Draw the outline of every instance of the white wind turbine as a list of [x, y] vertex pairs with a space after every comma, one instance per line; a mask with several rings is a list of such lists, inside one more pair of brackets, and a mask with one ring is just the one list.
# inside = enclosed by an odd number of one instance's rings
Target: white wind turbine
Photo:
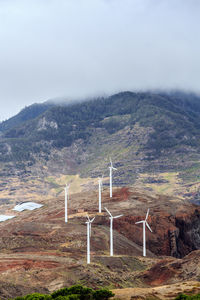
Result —
[[112, 161], [110, 157], [110, 162], [111, 166], [109, 167], [110, 171], [110, 198], [112, 198], [112, 170], [117, 170], [117, 169], [113, 167]]
[[107, 211], [110, 216], [109, 218], [110, 220], [110, 256], [113, 256], [113, 219], [119, 218], [119, 217], [123, 216], [122, 214], [117, 216], [113, 217], [109, 210], [105, 207], [104, 207], [106, 211]]
[[91, 223], [94, 221], [95, 217], [90, 220], [89, 216], [87, 214], [87, 217], [88, 221], [86, 222], [87, 226], [87, 264], [90, 264], [90, 245], [91, 229]]
[[103, 175], [102, 177], [98, 179], [99, 187], [99, 213], [101, 213], [101, 195], [103, 187], [103, 182], [102, 184]]
[[149, 210], [148, 208], [145, 220], [139, 221], [134, 224], [144, 223], [143, 224], [143, 256], [146, 256], [146, 238], [145, 227], [146, 225], [151, 232], [152, 232], [152, 230], [147, 222], [147, 219], [149, 215]]
[[68, 207], [69, 193], [69, 187], [71, 186], [66, 184], [66, 187], [64, 188], [65, 192], [65, 223], [69, 222], [68, 221]]

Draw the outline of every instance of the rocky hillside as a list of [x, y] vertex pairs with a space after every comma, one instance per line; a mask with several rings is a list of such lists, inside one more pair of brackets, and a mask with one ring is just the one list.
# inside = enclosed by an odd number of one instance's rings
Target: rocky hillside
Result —
[[[70, 194], [69, 207], [69, 217], [68, 224], [64, 223], [64, 216], [63, 197], [39, 200], [44, 206], [34, 211], [15, 212], [16, 217], [0, 224], [0, 289], [1, 299], [7, 299], [36, 291], [46, 293], [78, 282], [96, 288], [102, 287], [117, 288], [150, 288], [168, 284], [176, 284], [176, 290], [172, 291], [175, 296], [182, 288], [193, 291], [199, 291], [200, 287], [197, 283], [200, 278], [200, 250], [195, 250], [200, 247], [200, 208], [179, 198], [161, 197], [153, 197], [132, 187], [114, 188], [113, 199], [109, 198], [109, 190], [105, 189], [103, 193], [103, 205], [109, 208], [114, 215], [123, 213], [123, 217], [114, 220], [114, 257], [109, 257], [109, 221], [108, 214], [104, 211], [100, 215], [97, 211], [97, 193], [93, 191], [84, 191], [84, 189], [79, 193]], [[149, 223], [153, 230], [153, 234], [147, 231], [147, 258], [142, 257], [142, 225], [134, 222], [145, 217], [147, 207], [150, 207]], [[86, 265], [86, 216], [87, 212], [92, 217], [96, 217], [92, 225], [91, 248], [91, 265]], [[4, 213], [12, 214], [13, 204], [4, 205]]]
[[[138, 93], [124, 92], [105, 98], [101, 98], [74, 104], [54, 104], [48, 103], [33, 105], [24, 109], [16, 116], [0, 124], [0, 173], [3, 178], [9, 178], [0, 183], [0, 188], [4, 191], [11, 188], [7, 181], [13, 178], [30, 179], [47, 181], [48, 176], [55, 176], [80, 174], [82, 178], [104, 176], [108, 176], [108, 167], [110, 155], [118, 170], [115, 174], [115, 185], [135, 184], [156, 193], [175, 195], [189, 199], [199, 204], [200, 170], [200, 98], [192, 94], [174, 93], [170, 94], [158, 93]], [[5, 198], [1, 197], [2, 201], [9, 198], [8, 194]]]

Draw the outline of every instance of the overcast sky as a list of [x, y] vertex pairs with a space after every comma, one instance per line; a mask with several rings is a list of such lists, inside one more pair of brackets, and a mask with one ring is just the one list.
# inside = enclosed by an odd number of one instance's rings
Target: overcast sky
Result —
[[168, 89], [175, 88], [200, 92], [200, 0], [27, 0], [0, 0], [0, 121], [15, 114], [25, 106], [37, 102], [42, 102], [51, 98], [62, 97], [72, 99], [96, 95], [109, 94], [123, 90]]

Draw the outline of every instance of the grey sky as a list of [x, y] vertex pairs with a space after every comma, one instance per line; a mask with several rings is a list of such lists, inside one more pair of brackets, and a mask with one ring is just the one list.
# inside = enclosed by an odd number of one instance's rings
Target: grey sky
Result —
[[77, 98], [102, 94], [108, 94], [122, 90], [139, 90], [161, 88], [176, 88], [200, 92], [200, 0], [27, 0], [0, 0], [0, 121], [13, 115], [26, 105], [56, 97]]

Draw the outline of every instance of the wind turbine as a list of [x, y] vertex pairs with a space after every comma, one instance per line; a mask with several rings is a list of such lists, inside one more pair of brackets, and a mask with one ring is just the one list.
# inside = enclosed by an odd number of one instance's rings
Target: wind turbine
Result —
[[117, 216], [113, 217], [109, 210], [105, 207], [104, 207], [107, 212], [110, 216], [109, 218], [110, 220], [110, 256], [113, 256], [113, 219], [119, 218], [119, 217], [123, 216], [122, 214]]
[[91, 223], [94, 221], [95, 217], [94, 218], [90, 220], [89, 216], [87, 214], [87, 217], [88, 221], [86, 222], [87, 226], [87, 264], [90, 264], [90, 245], [91, 229]]
[[109, 167], [110, 171], [110, 198], [112, 198], [112, 170], [117, 170], [117, 169], [113, 167], [112, 161], [110, 157], [110, 162], [111, 166]]
[[149, 215], [149, 210], [148, 208], [145, 220], [139, 221], [134, 224], [144, 223], [143, 224], [143, 256], [146, 256], [146, 239], [145, 226], [145, 224], [152, 233], [152, 230], [147, 222], [147, 219]]
[[101, 213], [101, 195], [103, 187], [103, 182], [102, 184], [103, 175], [102, 177], [98, 179], [99, 187], [99, 213]]
[[68, 221], [68, 207], [69, 193], [69, 187], [71, 186], [66, 184], [66, 187], [64, 188], [65, 192], [65, 223], [69, 222]]

